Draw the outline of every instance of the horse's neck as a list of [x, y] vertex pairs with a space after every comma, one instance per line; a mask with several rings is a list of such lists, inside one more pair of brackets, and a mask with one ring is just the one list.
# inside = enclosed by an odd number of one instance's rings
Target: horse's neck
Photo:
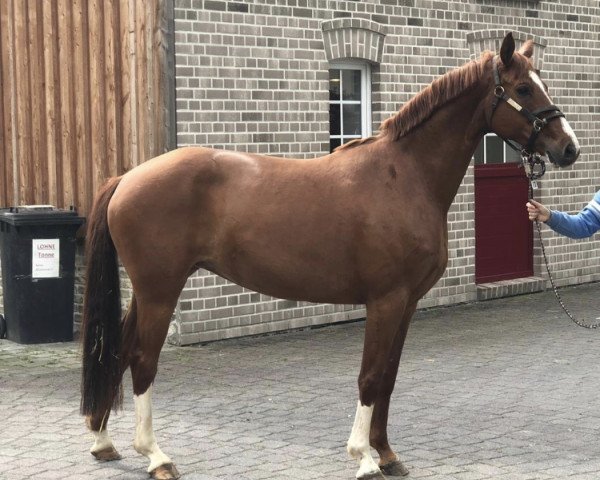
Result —
[[464, 177], [471, 159], [477, 146], [483, 135], [485, 124], [484, 112], [481, 107], [484, 92], [477, 90], [463, 95], [441, 107], [432, 117], [400, 140], [402, 155], [409, 155], [422, 173], [430, 190], [431, 200], [436, 202], [446, 213], [450, 206]]

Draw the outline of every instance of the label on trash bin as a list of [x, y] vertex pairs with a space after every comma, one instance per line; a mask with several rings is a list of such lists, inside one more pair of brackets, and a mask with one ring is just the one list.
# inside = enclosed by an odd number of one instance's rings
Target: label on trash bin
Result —
[[59, 278], [60, 253], [60, 239], [32, 239], [32, 278]]

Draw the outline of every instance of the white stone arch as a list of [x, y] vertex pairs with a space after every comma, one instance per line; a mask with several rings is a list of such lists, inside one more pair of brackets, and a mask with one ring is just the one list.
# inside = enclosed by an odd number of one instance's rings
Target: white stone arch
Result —
[[488, 50], [495, 52], [499, 52], [502, 41], [508, 32], [512, 32], [516, 44], [517, 50], [526, 41], [530, 39], [534, 41], [534, 51], [533, 58], [534, 66], [538, 71], [542, 69], [544, 52], [547, 45], [547, 40], [539, 36], [523, 32], [500, 29], [495, 29], [491, 30], [484, 30], [469, 32], [466, 39], [469, 47], [470, 55], [471, 59], [478, 59], [483, 51]]
[[380, 64], [382, 58], [384, 41], [386, 33], [385, 27], [375, 22], [364, 19], [352, 18], [339, 18], [322, 22], [322, 28], [325, 51], [328, 61], [351, 59], [358, 59], [366, 61], [373, 64]]

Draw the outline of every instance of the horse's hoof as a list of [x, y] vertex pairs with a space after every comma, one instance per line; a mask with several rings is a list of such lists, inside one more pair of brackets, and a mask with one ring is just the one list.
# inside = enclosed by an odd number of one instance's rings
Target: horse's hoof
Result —
[[118, 451], [112, 446], [95, 452], [91, 452], [94, 457], [99, 461], [106, 462], [111, 461], [123, 459], [122, 458]]
[[388, 476], [405, 476], [409, 474], [409, 471], [400, 460], [396, 460], [384, 465], [380, 465], [380, 468], [383, 473]]
[[357, 479], [358, 480], [369, 480], [374, 479], [385, 480], [386, 478], [381, 471], [375, 471], [377, 472], [372, 472], [366, 473], [356, 477]]
[[150, 476], [155, 480], [175, 480], [180, 478], [180, 475], [173, 463], [167, 463], [160, 466], [149, 472]]

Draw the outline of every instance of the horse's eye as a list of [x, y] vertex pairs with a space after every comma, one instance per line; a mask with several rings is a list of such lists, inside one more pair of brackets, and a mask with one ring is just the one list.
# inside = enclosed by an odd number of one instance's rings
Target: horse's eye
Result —
[[516, 88], [516, 92], [519, 96], [523, 97], [530, 96], [531, 94], [531, 89], [529, 85], [520, 85]]

